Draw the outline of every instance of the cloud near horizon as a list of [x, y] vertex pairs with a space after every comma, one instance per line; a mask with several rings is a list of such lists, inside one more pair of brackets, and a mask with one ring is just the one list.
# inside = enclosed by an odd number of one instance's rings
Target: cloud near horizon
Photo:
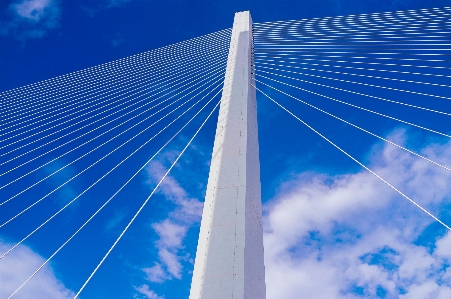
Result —
[[[0, 292], [0, 298], [7, 298], [46, 260], [28, 247], [24, 245], [20, 245], [0, 260], [0, 279], [1, 283]], [[65, 287], [56, 277], [51, 267], [47, 265], [36, 274], [25, 286], [14, 295], [14, 298], [21, 299], [46, 299], [50, 298], [55, 299], [70, 299], [74, 297], [75, 293]], [[4, 253], [14, 245], [0, 240], [0, 252]]]
[[[264, 224], [265, 262], [268, 299], [275, 299], [306, 298], [350, 299], [363, 298], [440, 299], [451, 298], [451, 233], [367, 171], [363, 170], [357, 173], [334, 175], [306, 172], [298, 175], [295, 179], [283, 183], [278, 195], [265, 205]], [[451, 219], [443, 207], [450, 204], [451, 194], [451, 173], [424, 160], [392, 146], [378, 144], [373, 147], [370, 159], [371, 169], [447, 223]], [[431, 144], [421, 149], [421, 154], [441, 164], [451, 166], [451, 142], [443, 144]], [[395, 130], [387, 138], [404, 146], [408, 141], [405, 130]]]

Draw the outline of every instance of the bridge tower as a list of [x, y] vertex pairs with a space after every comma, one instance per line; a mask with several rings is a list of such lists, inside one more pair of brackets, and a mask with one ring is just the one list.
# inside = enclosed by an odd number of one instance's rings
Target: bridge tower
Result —
[[190, 299], [265, 299], [266, 295], [263, 249], [262, 214], [256, 102], [256, 95], [253, 80], [253, 48], [252, 21], [249, 11], [235, 13], [225, 77], [208, 182], [190, 293]]

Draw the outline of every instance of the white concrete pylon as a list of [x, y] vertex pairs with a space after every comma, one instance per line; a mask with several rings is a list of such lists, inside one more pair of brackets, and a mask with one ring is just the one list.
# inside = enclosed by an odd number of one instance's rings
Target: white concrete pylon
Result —
[[232, 33], [225, 79], [218, 120], [200, 232], [189, 299], [265, 299], [266, 295], [264, 262], [260, 178], [256, 100], [255, 88], [250, 85], [253, 81], [253, 49], [252, 22], [249, 11], [236, 13]]

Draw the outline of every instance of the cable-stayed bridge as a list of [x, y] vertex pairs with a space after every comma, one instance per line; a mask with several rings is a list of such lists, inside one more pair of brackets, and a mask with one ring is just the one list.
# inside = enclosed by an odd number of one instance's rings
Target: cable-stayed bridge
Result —
[[[211, 135], [225, 82], [227, 60], [232, 30], [226, 29], [197, 38], [1, 93], [2, 112], [1, 141], [0, 231], [13, 240], [12, 246], [1, 252], [0, 264], [24, 244], [35, 238], [49, 238], [47, 259], [10, 292], [12, 297], [19, 296], [22, 289], [56, 256], [73, 246], [77, 248], [98, 246], [103, 239], [93, 240], [91, 235], [82, 235], [87, 230], [94, 231], [107, 211], [127, 209], [129, 213], [119, 229], [112, 231], [114, 238], [98, 256], [98, 263], [85, 265], [77, 297], [88, 284], [145, 208], [149, 205], [168, 175], [177, 170], [185, 154], [194, 148], [193, 143], [205, 132]], [[384, 129], [400, 126], [410, 127], [424, 137], [444, 142], [451, 137], [446, 125], [451, 112], [448, 108], [451, 69], [449, 57], [451, 8], [441, 8], [261, 23], [253, 23], [253, 63], [255, 79], [251, 86], [255, 87], [259, 103], [266, 101], [274, 106], [267, 113], [282, 113], [293, 120], [293, 126], [284, 129], [293, 137], [305, 126], [313, 135], [298, 136], [305, 143], [323, 140], [330, 145], [330, 151], [338, 151], [369, 172], [420, 211], [449, 230], [449, 220], [443, 218], [437, 205], [423, 205], [422, 199], [410, 197], [409, 190], [402, 190], [382, 174], [347, 150], [347, 145], [366, 141], [347, 139], [342, 130], [345, 126], [402, 150], [448, 173], [451, 166], [445, 159], [418, 150], [416, 146], [384, 136]], [[152, 173], [153, 162], [169, 153], [167, 168]], [[143, 188], [141, 175], [147, 171], [153, 176], [150, 189]], [[339, 133], [333, 133], [333, 127], [324, 128], [322, 124], [328, 118], [334, 120]], [[85, 218], [72, 215], [78, 210], [74, 207], [88, 211], [90, 216]], [[195, 176], [197, 164], [184, 164]], [[282, 141], [289, 145], [292, 139]], [[259, 122], [266, 116], [260, 114]]]

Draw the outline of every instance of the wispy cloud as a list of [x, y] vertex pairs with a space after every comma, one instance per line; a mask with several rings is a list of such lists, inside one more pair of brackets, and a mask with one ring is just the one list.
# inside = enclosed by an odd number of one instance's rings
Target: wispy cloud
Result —
[[107, 8], [108, 7], [114, 7], [121, 6], [129, 2], [131, 2], [131, 0], [108, 0]]
[[154, 266], [153, 266], [149, 268], [145, 268], [141, 269], [146, 273], [148, 281], [158, 283], [162, 283], [167, 280], [171, 278], [167, 273], [160, 263], [155, 262]]
[[117, 47], [123, 43], [124, 42], [124, 38], [115, 38], [111, 40], [111, 44], [113, 47]]
[[[203, 207], [203, 203], [196, 198], [190, 198], [185, 190], [174, 177], [168, 175], [161, 184], [158, 190], [159, 193], [165, 196], [165, 198], [178, 206], [170, 213], [170, 217], [182, 223], [193, 224], [191, 223], [200, 221]], [[153, 161], [148, 165], [146, 169], [149, 179], [148, 183], [151, 185], [159, 181], [163, 176], [167, 169], [161, 161]], [[161, 160], [172, 161], [173, 153], [167, 153], [165, 159]]]
[[[451, 261], [451, 234], [412, 204], [367, 172], [343, 175], [332, 175], [313, 173], [303, 173], [293, 180], [284, 183], [278, 196], [265, 206], [265, 260], [267, 288], [267, 298], [299, 298], [300, 293], [306, 298], [346, 299], [351, 298], [433, 298], [440, 299], [451, 298], [451, 270], [448, 266]], [[451, 197], [451, 173], [391, 146], [376, 145], [373, 150], [371, 166], [377, 173], [436, 214], [449, 222], [449, 215], [443, 212], [445, 204], [449, 205]], [[422, 154], [444, 165], [451, 160], [451, 143], [441, 144], [431, 144], [422, 149]], [[399, 130], [388, 136], [392, 140], [404, 144], [407, 138], [404, 131]]]
[[47, 32], [47, 31], [55, 28], [59, 26], [59, 21], [61, 13], [60, 5], [58, 0], [23, 0], [14, 2], [9, 5], [10, 19], [0, 24], [0, 35], [12, 35], [18, 39], [23, 40], [30, 38], [42, 38]]
[[[152, 290], [150, 290], [148, 285], [143, 285], [139, 287], [135, 287], [135, 291], [136, 290], [141, 294], [145, 296], [145, 298], [150, 299], [163, 299], [165, 298], [160, 296]], [[138, 296], [135, 296], [135, 298], [138, 298]]]
[[[61, 207], [65, 205], [69, 202], [79, 194], [76, 189], [74, 181], [67, 183], [69, 180], [77, 174], [73, 165], [63, 168], [67, 163], [61, 159], [57, 159], [45, 167], [40, 170], [38, 176], [39, 178], [44, 177], [52, 175], [42, 182], [47, 185], [54, 189], [58, 188], [62, 186], [58, 191], [54, 193], [52, 197], [54, 202]], [[71, 206], [71, 209], [75, 209], [78, 205], [78, 202], [74, 202]], [[27, 192], [31, 192], [34, 190], [30, 190]]]
[[[155, 246], [158, 251], [158, 260], [152, 267], [141, 269], [146, 273], [148, 281], [156, 283], [162, 283], [167, 280], [182, 278], [183, 268], [182, 262], [188, 260], [189, 256], [183, 251], [184, 246], [183, 242], [186, 236], [188, 229], [195, 223], [200, 221], [203, 205], [197, 198], [191, 198], [186, 191], [175, 178], [171, 176], [167, 176], [160, 186], [158, 192], [175, 205], [174, 209], [168, 213], [168, 217], [151, 225], [158, 236], [158, 240], [155, 241]], [[147, 183], [151, 186], [155, 186], [158, 181], [162, 178], [167, 169], [163, 163], [171, 163], [176, 155], [175, 152], [167, 152], [160, 161], [154, 161], [150, 163], [146, 169], [148, 179]]]
[[158, 235], [160, 239], [156, 242], [156, 246], [158, 249], [158, 254], [159, 258], [162, 263], [166, 267], [167, 271], [171, 276], [181, 280], [182, 270], [182, 266], [179, 259], [177, 255], [179, 249], [183, 247], [182, 242], [186, 235], [187, 227], [186, 225], [180, 225], [175, 223], [169, 219], [166, 219], [160, 222], [156, 223], [155, 222], [152, 226]]
[[[43, 258], [26, 246], [20, 244], [18, 247], [2, 259], [1, 258], [0, 275], [1, 286], [0, 289], [0, 298], [8, 298], [35, 270], [44, 262]], [[73, 298], [75, 294], [64, 286], [55, 276], [51, 267], [47, 265], [20, 290], [14, 297], [20, 299], [31, 298], [42, 299], [46, 298], [63, 299]], [[0, 252], [6, 252], [13, 245], [0, 240]]]
[[185, 225], [180, 225], [176, 224], [169, 218], [162, 221], [152, 224], [152, 227], [160, 238], [154, 243], [158, 251], [159, 262], [149, 268], [142, 269], [146, 274], [149, 281], [157, 283], [163, 283], [163, 282], [174, 278], [181, 279], [182, 275], [182, 270], [183, 268], [178, 253], [179, 249], [183, 248], [183, 239], [185, 238], [188, 227]]
[[23, 1], [11, 5], [11, 8], [21, 17], [35, 21], [40, 21], [45, 15], [46, 10], [50, 7], [52, 0], [23, 0]]
[[115, 212], [112, 217], [108, 220], [105, 226], [105, 230], [108, 232], [110, 232], [116, 229], [123, 221], [127, 213], [123, 211], [115, 211]]
[[132, 1], [133, 0], [102, 0], [104, 1], [99, 1], [95, 3], [93, 3], [87, 6], [83, 5], [79, 7], [89, 15], [89, 17], [93, 17], [98, 13], [105, 10], [112, 8], [115, 8], [122, 7], [128, 3]]

